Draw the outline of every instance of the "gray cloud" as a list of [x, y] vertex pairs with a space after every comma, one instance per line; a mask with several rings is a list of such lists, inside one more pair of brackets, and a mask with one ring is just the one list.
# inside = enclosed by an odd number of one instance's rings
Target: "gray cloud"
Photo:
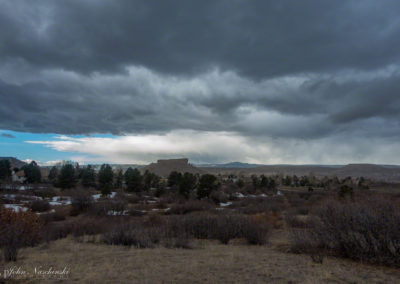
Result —
[[318, 72], [348, 68], [353, 68], [369, 70], [399, 61], [400, 29], [398, 14], [400, 3], [394, 0], [380, 1], [329, 1], [311, 0], [302, 2], [286, 0], [277, 2], [236, 0], [214, 1], [162, 1], [158, 0], [142, 1], [52, 1], [42, 0], [33, 5], [28, 1], [1, 2], [0, 24], [3, 28], [0, 38], [1, 45], [0, 54], [11, 59], [22, 59], [39, 68], [60, 68], [85, 73], [97, 71], [111, 73], [124, 70], [124, 66], [139, 65], [161, 72], [184, 75], [196, 73], [212, 66], [216, 66], [255, 78], [259, 78], [304, 72]]
[[[180, 77], [163, 75], [141, 67], [129, 67], [126, 74], [111, 75], [99, 74], [87, 76], [78, 73], [53, 70], [40, 72], [34, 76], [30, 73], [28, 82], [24, 82], [24, 76], [10, 79], [13, 83], [0, 82], [0, 128], [21, 131], [70, 134], [111, 133], [115, 134], [134, 133], [165, 132], [177, 129], [188, 129], [200, 131], [231, 131], [250, 136], [262, 136], [310, 139], [341, 133], [353, 135], [356, 131], [373, 136], [382, 136], [382, 122], [388, 133], [397, 136], [400, 116], [397, 111], [400, 107], [400, 99], [397, 95], [400, 90], [400, 76], [397, 72], [382, 76], [377, 70], [376, 74], [356, 73], [350, 76], [339, 72], [328, 76], [316, 75], [305, 75], [281, 77], [256, 81], [240, 76], [233, 72], [210, 71], [193, 77]], [[0, 76], [8, 71], [0, 69]]]
[[[400, 1], [276, 1], [141, 1], [53, 1], [39, 0], [35, 6], [28, 1], [0, 2], [0, 54], [2, 61], [0, 68], [0, 129], [40, 133], [77, 134], [109, 133], [117, 135], [140, 134], [165, 134], [183, 130], [202, 132], [231, 133], [259, 142], [288, 140], [287, 145], [319, 141], [328, 148], [339, 140], [346, 150], [346, 143], [362, 143], [365, 138], [391, 145], [400, 137], [400, 51], [400, 21], [396, 12], [400, 9]], [[364, 154], [370, 148], [371, 143], [366, 146], [358, 145]]]
[[1, 133], [0, 135], [1, 137], [10, 138], [15, 138], [15, 136], [11, 134], [7, 133]]

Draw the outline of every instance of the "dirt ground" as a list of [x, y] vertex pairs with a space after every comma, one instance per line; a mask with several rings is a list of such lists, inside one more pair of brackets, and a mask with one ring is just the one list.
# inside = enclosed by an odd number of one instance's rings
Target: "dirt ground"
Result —
[[2, 263], [2, 271], [13, 267], [28, 271], [32, 274], [34, 268], [60, 270], [66, 267], [69, 271], [68, 280], [34, 280], [31, 275], [22, 281], [13, 281], [13, 283], [400, 283], [400, 269], [369, 265], [347, 260], [328, 257], [321, 264], [313, 262], [310, 256], [288, 253], [285, 239], [280, 232], [272, 236], [270, 244], [263, 246], [249, 246], [236, 241], [226, 246], [212, 241], [194, 241], [191, 249], [169, 249], [161, 247], [150, 249], [139, 249], [77, 242], [70, 238], [53, 242], [47, 245], [21, 250], [19, 259], [16, 263], [6, 264]]

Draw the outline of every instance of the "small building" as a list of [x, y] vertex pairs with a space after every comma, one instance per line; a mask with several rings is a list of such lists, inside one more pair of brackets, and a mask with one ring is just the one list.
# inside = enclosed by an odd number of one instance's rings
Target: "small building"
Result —
[[23, 183], [26, 179], [24, 171], [22, 170], [17, 171], [17, 172], [13, 170], [12, 173], [12, 182], [14, 182]]

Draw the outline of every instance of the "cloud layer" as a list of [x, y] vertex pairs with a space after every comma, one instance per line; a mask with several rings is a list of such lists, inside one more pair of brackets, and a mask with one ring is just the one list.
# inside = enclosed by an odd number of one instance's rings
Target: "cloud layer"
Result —
[[[188, 157], [192, 163], [214, 163], [230, 161], [240, 161], [252, 163], [279, 164], [290, 162], [294, 164], [346, 164], [350, 161], [364, 163], [381, 163], [395, 164], [398, 157], [394, 154], [400, 145], [397, 141], [381, 143], [376, 138], [365, 141], [357, 138], [350, 141], [341, 141], [341, 137], [325, 138], [311, 141], [297, 140], [262, 138], [262, 140], [254, 139], [231, 133], [221, 132], [172, 131], [165, 135], [157, 134], [141, 135], [106, 138], [96, 137], [75, 138], [67, 136], [60, 136], [48, 141], [26, 141], [29, 143], [42, 145], [58, 151], [76, 153], [73, 160], [85, 163], [109, 162], [114, 163], [131, 163], [146, 164], [164, 158], [175, 158]], [[365, 153], [373, 148], [374, 152]]]
[[[80, 134], [109, 133], [126, 136], [105, 141], [116, 149], [101, 146], [101, 151], [110, 151], [100, 157], [120, 161], [127, 157], [141, 161], [162, 157], [188, 155], [199, 161], [223, 161], [240, 160], [266, 162], [307, 162], [330, 163], [358, 161], [378, 161], [384, 163], [399, 163], [399, 155], [386, 153], [395, 149], [400, 133], [400, 21], [396, 12], [400, 7], [399, 1], [277, 1], [152, 1], [53, 1], [39, 0], [36, 6], [27, 1], [0, 2], [0, 57], [0, 129], [37, 133]], [[61, 151], [68, 145], [69, 151], [91, 155], [98, 145], [103, 145], [102, 139], [90, 137], [77, 141], [67, 138], [43, 144]], [[128, 147], [133, 140], [148, 147], [139, 151]], [[198, 139], [212, 141], [203, 148]], [[313, 154], [301, 152], [314, 146]], [[187, 142], [177, 144], [173, 137]], [[234, 145], [225, 149], [224, 144]]]

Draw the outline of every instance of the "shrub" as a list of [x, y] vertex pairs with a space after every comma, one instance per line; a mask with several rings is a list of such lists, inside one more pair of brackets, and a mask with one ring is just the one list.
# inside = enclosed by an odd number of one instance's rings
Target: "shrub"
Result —
[[185, 214], [197, 211], [204, 211], [208, 210], [212, 208], [212, 206], [209, 202], [205, 201], [196, 200], [192, 200], [181, 204], [176, 204], [172, 206], [168, 212], [168, 214]]
[[50, 205], [48, 201], [44, 200], [35, 200], [30, 203], [30, 209], [34, 212], [44, 212], [49, 210], [50, 209]]
[[86, 217], [75, 220], [72, 224], [72, 233], [75, 238], [81, 237], [87, 235], [96, 235], [101, 234], [108, 231], [111, 228], [112, 224], [110, 217], [108, 218], [101, 218]]
[[104, 216], [109, 215], [110, 212], [112, 212], [112, 215], [123, 215], [127, 205], [125, 201], [113, 199], [114, 200], [102, 200], [94, 204], [91, 211], [94, 214], [98, 216]]
[[137, 217], [142, 216], [147, 214], [148, 213], [141, 211], [143, 210], [131, 209], [129, 210], [128, 211], [128, 215], [131, 216]]
[[217, 218], [217, 225], [214, 232], [214, 238], [218, 239], [222, 244], [228, 244], [231, 239], [238, 238], [243, 236], [243, 229], [246, 223], [245, 217], [238, 215], [222, 215]]
[[172, 225], [171, 227], [172, 223], [167, 223], [163, 225], [164, 231], [163, 245], [167, 248], [184, 248], [186, 249], [191, 248], [190, 243], [190, 236], [185, 230], [182, 223], [176, 223]]
[[39, 217], [41, 221], [45, 224], [52, 222], [63, 221], [66, 219], [66, 215], [67, 213], [62, 209], [57, 208], [54, 212], [45, 214], [41, 214]]
[[295, 230], [292, 234], [294, 247], [301, 251], [320, 249], [343, 257], [370, 262], [400, 266], [400, 220], [399, 203], [390, 199], [375, 198], [353, 202], [341, 202], [333, 200], [328, 202], [315, 213], [319, 219], [310, 230]]
[[304, 218], [304, 216], [299, 216], [295, 214], [288, 212], [285, 215], [285, 221], [287, 226], [291, 228], [310, 228], [311, 224], [308, 218]]
[[55, 189], [51, 187], [45, 187], [47, 188], [36, 190], [35, 189], [34, 195], [44, 198], [51, 198], [57, 195], [57, 193]]
[[133, 246], [139, 248], [152, 248], [155, 244], [159, 242], [162, 236], [160, 228], [152, 227], [145, 227], [137, 224], [129, 223], [121, 223], [113, 226], [110, 230], [103, 234], [103, 240], [106, 244], [113, 245]]
[[263, 245], [267, 243], [268, 239], [269, 228], [267, 224], [258, 222], [255, 220], [250, 220], [244, 224], [242, 231], [243, 236], [246, 240], [248, 244], [255, 245]]
[[226, 203], [228, 200], [228, 195], [224, 193], [224, 192], [220, 190], [216, 190], [216, 191], [211, 192], [210, 197], [213, 202], [218, 203]]
[[261, 213], [276, 212], [281, 212], [284, 207], [284, 203], [283, 199], [274, 197], [270, 197], [272, 198], [247, 198], [240, 201], [239, 206], [242, 208], [239, 208], [239, 212], [245, 214], [250, 214], [248, 215]]
[[347, 185], [342, 185], [339, 190], [338, 194], [340, 198], [346, 198], [344, 197], [349, 196], [351, 198], [355, 197], [354, 196], [354, 192], [353, 188]]
[[91, 208], [94, 202], [93, 198], [88, 191], [82, 190], [77, 190], [72, 193], [71, 199], [71, 210], [70, 215], [75, 216], [82, 212], [83, 212]]
[[213, 238], [215, 229], [217, 225], [217, 216], [206, 213], [200, 214], [191, 214], [184, 217], [172, 216], [176, 218], [169, 217], [168, 221], [170, 222], [169, 226], [179, 232], [182, 225], [185, 232], [190, 235], [196, 238], [203, 239]]
[[64, 222], [60, 223], [49, 223], [44, 226], [42, 232], [42, 237], [43, 241], [48, 242], [55, 240], [61, 239], [66, 237], [73, 232], [73, 227], [72, 223], [69, 223]]
[[40, 239], [40, 234], [41, 226], [37, 215], [30, 211], [24, 212], [20, 211], [16, 212], [11, 209], [0, 209], [0, 247], [3, 249], [4, 261], [17, 261], [18, 248], [25, 246], [32, 246], [38, 243]]

